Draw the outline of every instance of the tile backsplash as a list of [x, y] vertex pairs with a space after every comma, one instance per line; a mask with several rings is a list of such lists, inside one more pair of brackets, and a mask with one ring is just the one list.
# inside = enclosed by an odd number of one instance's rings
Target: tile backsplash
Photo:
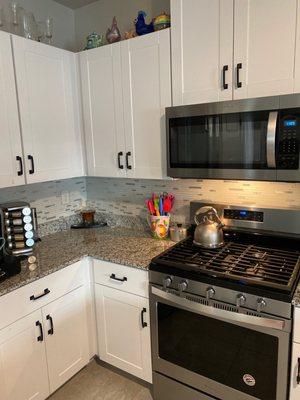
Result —
[[140, 216], [144, 219], [146, 212], [145, 199], [150, 196], [152, 192], [163, 192], [165, 191], [173, 193], [176, 197], [175, 206], [173, 210], [173, 221], [178, 222], [189, 222], [189, 205], [190, 201], [195, 200], [206, 202], [221, 202], [237, 205], [245, 205], [271, 207], [296, 208], [300, 208], [300, 183], [251, 182], [247, 181], [194, 180], [146, 180], [94, 178], [89, 177], [86, 181], [87, 197], [87, 205], [94, 208], [99, 212], [131, 216]]
[[[82, 178], [78, 178], [41, 183], [9, 188], [0, 189], [0, 203], [8, 201], [19, 200], [27, 201], [38, 210], [38, 219], [39, 225], [52, 224], [49, 232], [68, 227], [67, 220], [83, 207], [88, 206], [96, 209], [99, 214], [108, 214], [112, 215], [111, 221], [116, 221], [116, 216], [124, 216], [123, 222], [133, 217], [145, 218], [146, 212], [145, 199], [150, 196], [152, 192], [170, 192], [175, 194], [176, 200], [172, 215], [173, 222], [189, 222], [189, 203], [193, 200], [199, 200], [204, 202], [221, 202], [239, 205], [246, 205], [272, 207], [295, 208], [300, 210], [300, 183], [251, 182], [247, 181], [195, 180], [145, 180], [102, 178]], [[63, 192], [67, 194], [66, 198], [62, 200]]]

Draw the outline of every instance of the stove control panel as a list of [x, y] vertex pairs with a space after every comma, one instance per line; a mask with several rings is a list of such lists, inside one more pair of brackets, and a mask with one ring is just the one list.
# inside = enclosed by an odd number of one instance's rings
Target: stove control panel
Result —
[[263, 222], [264, 220], [264, 213], [259, 211], [254, 211], [238, 209], [224, 209], [224, 218], [226, 219], [237, 220], [255, 222]]

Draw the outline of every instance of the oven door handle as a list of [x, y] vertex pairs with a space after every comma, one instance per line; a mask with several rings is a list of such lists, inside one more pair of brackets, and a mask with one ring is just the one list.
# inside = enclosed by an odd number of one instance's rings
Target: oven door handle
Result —
[[277, 127], [278, 111], [271, 111], [269, 114], [268, 124], [267, 129], [266, 144], [267, 158], [267, 164], [268, 168], [276, 168], [276, 131]]
[[290, 332], [290, 328], [284, 320], [279, 320], [267, 318], [248, 315], [215, 308], [213, 306], [209, 306], [203, 305], [164, 291], [154, 286], [151, 286], [151, 293], [156, 296], [165, 300], [172, 302], [173, 304], [181, 306], [189, 309], [193, 312], [210, 317], [216, 318], [223, 321], [232, 322], [242, 323], [254, 326], [288, 332]]

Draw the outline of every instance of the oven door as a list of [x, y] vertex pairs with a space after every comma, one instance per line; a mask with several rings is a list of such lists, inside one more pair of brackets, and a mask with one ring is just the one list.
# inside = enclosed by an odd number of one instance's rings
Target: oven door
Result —
[[220, 105], [215, 105], [215, 111], [213, 105], [207, 110], [203, 104], [192, 108], [191, 106], [167, 109], [167, 142], [168, 175], [177, 178], [199, 178], [269, 180], [277, 180], [275, 155], [276, 149], [276, 135], [278, 115], [278, 111], [261, 110], [257, 111], [244, 111], [245, 105], [240, 106], [241, 111], [237, 111], [239, 103], [234, 103], [235, 109], [231, 114], [227, 109], [217, 115]]
[[289, 347], [290, 339], [290, 321], [279, 320], [242, 314], [226, 310], [226, 306], [220, 302], [220, 309], [198, 303], [165, 291], [155, 286], [150, 286], [151, 328], [153, 367], [155, 371], [219, 399], [224, 400], [287, 400]]

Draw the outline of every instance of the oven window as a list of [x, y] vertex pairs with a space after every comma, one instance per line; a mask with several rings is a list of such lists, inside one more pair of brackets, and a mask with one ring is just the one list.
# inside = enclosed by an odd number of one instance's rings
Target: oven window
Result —
[[162, 303], [157, 303], [159, 357], [186, 369], [262, 400], [274, 400], [276, 396], [277, 364], [278, 354], [278, 338], [249, 329], [170, 306]]
[[267, 169], [267, 163], [266, 138], [269, 115], [269, 111], [261, 111], [257, 112], [250, 112], [218, 115], [216, 116], [204, 116], [173, 118], [169, 120], [169, 160], [171, 168], [220, 168], [243, 169]]

